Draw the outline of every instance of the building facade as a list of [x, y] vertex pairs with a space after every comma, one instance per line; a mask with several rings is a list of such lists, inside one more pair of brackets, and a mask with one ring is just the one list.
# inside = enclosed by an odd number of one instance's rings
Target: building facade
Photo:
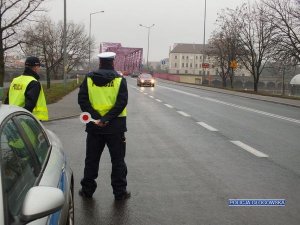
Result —
[[[174, 45], [173, 49], [169, 52], [169, 73], [174, 74], [181, 74], [207, 76], [219, 76], [218, 74], [221, 70], [218, 65], [218, 58], [212, 53], [214, 52], [212, 46], [208, 44], [205, 45], [201, 44], [187, 44], [179, 43]], [[240, 65], [235, 70], [235, 76], [250, 76], [250, 73]]]
[[185, 44], [179, 43], [174, 45], [173, 49], [169, 52], [169, 73], [174, 74], [178, 74], [201, 75], [216, 75], [217, 73], [216, 62], [216, 58], [205, 54], [210, 47], [209, 45], [197, 44]]

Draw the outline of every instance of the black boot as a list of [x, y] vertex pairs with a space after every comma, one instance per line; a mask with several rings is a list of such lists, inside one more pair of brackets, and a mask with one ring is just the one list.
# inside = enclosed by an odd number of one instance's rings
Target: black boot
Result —
[[120, 201], [128, 199], [131, 197], [131, 192], [128, 191], [124, 192], [124, 193], [120, 195], [116, 195], [115, 198], [116, 201]]

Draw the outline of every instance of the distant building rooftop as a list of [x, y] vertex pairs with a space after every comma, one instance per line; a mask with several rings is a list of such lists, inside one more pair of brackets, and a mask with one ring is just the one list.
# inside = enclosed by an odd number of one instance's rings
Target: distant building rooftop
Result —
[[212, 46], [208, 44], [204, 45], [205, 44], [193, 44], [177, 43], [178, 44], [174, 44], [174, 46], [170, 53], [186, 53], [199, 54], [203, 54], [205, 49], [205, 51], [206, 53], [211, 51], [212, 50]]

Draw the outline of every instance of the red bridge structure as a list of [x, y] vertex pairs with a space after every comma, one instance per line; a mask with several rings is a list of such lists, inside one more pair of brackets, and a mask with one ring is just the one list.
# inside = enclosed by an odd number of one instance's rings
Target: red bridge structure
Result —
[[140, 71], [142, 68], [143, 48], [138, 48], [122, 47], [121, 43], [120, 43], [101, 42], [103, 43], [100, 43], [100, 53], [105, 52], [111, 51], [116, 53], [116, 58], [115, 56], [114, 64], [115, 70], [120, 71], [122, 71], [124, 75], [126, 75], [130, 74], [134, 71]]

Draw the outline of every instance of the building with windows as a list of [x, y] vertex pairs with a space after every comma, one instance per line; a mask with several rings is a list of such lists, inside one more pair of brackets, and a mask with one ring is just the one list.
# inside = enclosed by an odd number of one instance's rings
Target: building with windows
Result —
[[4, 58], [5, 60], [5, 67], [8, 68], [22, 68], [24, 67], [25, 57], [22, 55], [15, 53], [11, 53], [9, 54], [5, 54]]
[[[210, 76], [215, 76], [219, 77], [218, 72], [222, 70], [219, 68], [217, 54], [212, 46], [208, 44], [204, 45], [205, 44], [192, 44], [176, 43], [173, 47], [169, 54], [169, 73], [173, 74], [190, 75]], [[235, 76], [248, 77], [252, 75], [241, 65], [237, 65], [237, 67], [235, 70]]]
[[217, 75], [216, 58], [206, 53], [211, 52], [211, 46], [207, 44], [208, 45], [198, 44], [190, 44], [176, 43], [173, 47], [169, 54], [169, 73], [174, 74], [178, 74], [201, 75]]

